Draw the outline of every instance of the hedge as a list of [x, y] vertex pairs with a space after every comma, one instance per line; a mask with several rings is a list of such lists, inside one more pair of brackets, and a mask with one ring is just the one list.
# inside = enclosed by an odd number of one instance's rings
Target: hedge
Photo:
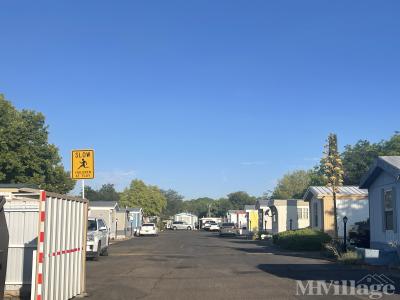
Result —
[[291, 250], [308, 251], [315, 251], [322, 250], [325, 243], [331, 242], [331, 237], [327, 234], [321, 231], [308, 228], [283, 232], [273, 235], [273, 243], [285, 249]]

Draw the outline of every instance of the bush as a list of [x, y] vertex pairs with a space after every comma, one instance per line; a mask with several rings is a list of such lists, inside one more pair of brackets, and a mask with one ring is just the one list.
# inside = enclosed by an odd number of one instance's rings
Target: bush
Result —
[[349, 251], [345, 253], [343, 253], [339, 258], [338, 256], [338, 261], [344, 264], [355, 264], [360, 263], [361, 260], [357, 253], [358, 252], [353, 251]]
[[291, 231], [282, 232], [274, 235], [273, 238], [273, 243], [285, 249], [293, 250], [308, 251], [318, 251], [323, 249], [323, 245], [327, 243], [331, 240], [331, 237], [327, 234], [321, 231], [316, 230], [308, 228], [304, 228], [306, 229], [302, 229]]

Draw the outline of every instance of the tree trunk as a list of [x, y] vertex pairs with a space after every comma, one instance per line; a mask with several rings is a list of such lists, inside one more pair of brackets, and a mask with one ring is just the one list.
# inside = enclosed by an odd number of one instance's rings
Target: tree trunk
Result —
[[338, 236], [338, 228], [337, 215], [337, 211], [336, 194], [334, 187], [333, 190], [333, 195], [334, 211], [334, 236], [337, 240]]

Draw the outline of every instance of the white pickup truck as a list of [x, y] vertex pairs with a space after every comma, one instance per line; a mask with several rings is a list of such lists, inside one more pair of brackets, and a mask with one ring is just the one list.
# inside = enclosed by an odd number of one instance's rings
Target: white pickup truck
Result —
[[93, 258], [93, 260], [97, 261], [100, 255], [104, 256], [108, 256], [109, 236], [109, 231], [103, 219], [97, 218], [89, 218], [88, 221], [86, 256], [88, 258]]

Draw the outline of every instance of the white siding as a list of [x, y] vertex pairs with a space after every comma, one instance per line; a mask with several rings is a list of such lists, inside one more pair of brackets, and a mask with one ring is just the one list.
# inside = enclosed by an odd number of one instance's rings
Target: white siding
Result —
[[194, 224], [198, 222], [198, 217], [194, 215], [190, 214], [181, 213], [174, 216], [174, 221], [181, 221], [191, 225], [194, 227], [196, 225]]
[[353, 225], [357, 222], [362, 221], [367, 221], [369, 214], [369, 208], [368, 199], [362, 200], [338, 199], [337, 202], [338, 229], [338, 233], [339, 237], [343, 237], [344, 230], [343, 219], [344, 216], [347, 216], [348, 220], [347, 225], [347, 231]]
[[[375, 248], [388, 248], [387, 244], [392, 241], [400, 242], [399, 226], [400, 220], [400, 184], [397, 182], [396, 184], [396, 179], [388, 174], [383, 172], [380, 176], [377, 177], [375, 181], [371, 186], [369, 190], [369, 195], [371, 234], [371, 246]], [[388, 189], [396, 186], [396, 203], [397, 225], [397, 234], [393, 231], [384, 231], [383, 227], [382, 188]]]

